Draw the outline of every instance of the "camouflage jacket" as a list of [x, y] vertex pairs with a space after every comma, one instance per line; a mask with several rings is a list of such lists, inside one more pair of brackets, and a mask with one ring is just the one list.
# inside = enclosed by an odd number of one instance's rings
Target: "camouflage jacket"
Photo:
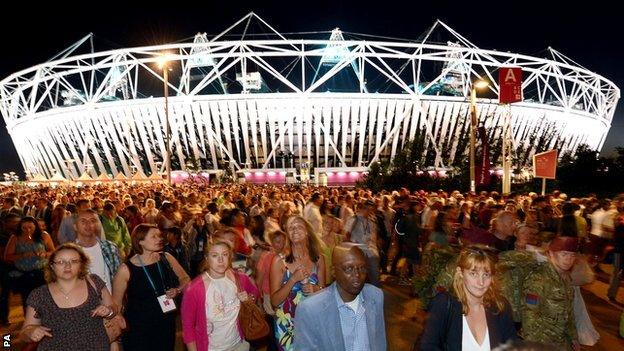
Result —
[[422, 262], [417, 268], [413, 278], [414, 291], [418, 296], [421, 302], [421, 308], [427, 309], [431, 300], [438, 292], [445, 291], [449, 291], [452, 281], [452, 274], [450, 284], [446, 278], [449, 265], [453, 265], [452, 261], [456, 259], [458, 251], [456, 248], [449, 246], [443, 247], [428, 244], [423, 254]]
[[522, 311], [522, 335], [525, 340], [554, 344], [570, 349], [572, 344], [578, 338], [575, 325], [573, 303], [574, 292], [569, 282], [562, 278], [550, 262], [545, 262], [536, 269], [530, 273], [525, 280], [523, 290], [525, 297], [524, 307]]
[[528, 275], [537, 269], [541, 264], [537, 259], [535, 253], [523, 250], [513, 250], [500, 253], [498, 257], [498, 262], [496, 266], [496, 275], [495, 279], [499, 282], [501, 292], [510, 303], [512, 307], [514, 322], [522, 322], [522, 311], [524, 308], [525, 299], [524, 286]]

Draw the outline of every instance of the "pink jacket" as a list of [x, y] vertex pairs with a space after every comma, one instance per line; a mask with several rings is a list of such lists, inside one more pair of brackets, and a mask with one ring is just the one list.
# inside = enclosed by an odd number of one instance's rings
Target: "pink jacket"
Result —
[[[183, 296], [181, 312], [183, 335], [184, 343], [188, 343], [195, 342], [197, 351], [208, 351], [209, 339], [207, 331], [207, 326], [205, 302], [205, 297], [208, 286], [204, 282], [202, 275], [198, 275], [188, 286]], [[239, 278], [241, 288], [257, 299], [259, 298], [259, 291], [250, 279], [244, 273], [236, 272]], [[230, 280], [235, 281], [234, 274], [231, 270], [225, 274]], [[238, 325], [239, 334], [243, 337], [240, 325]]]

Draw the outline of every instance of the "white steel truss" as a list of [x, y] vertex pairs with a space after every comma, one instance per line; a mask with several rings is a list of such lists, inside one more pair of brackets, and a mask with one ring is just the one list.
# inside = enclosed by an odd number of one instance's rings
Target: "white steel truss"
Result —
[[[166, 122], [162, 89], [164, 78], [156, 63], [165, 51], [171, 55], [169, 78], [169, 119], [171, 126], [171, 150], [175, 168], [186, 169], [189, 163], [198, 162], [202, 168], [280, 168], [286, 162], [281, 154], [292, 154], [297, 162], [307, 162], [317, 167], [360, 167], [381, 159], [392, 158], [403, 145], [420, 133], [426, 136], [429, 152], [434, 153], [435, 166], [453, 163], [455, 158], [465, 154], [466, 144], [461, 141], [468, 131], [468, 94], [472, 80], [485, 79], [491, 82], [489, 96], [478, 101], [479, 116], [493, 139], [499, 138], [504, 122], [504, 108], [491, 99], [498, 95], [497, 69], [502, 66], [519, 66], [524, 72], [524, 101], [512, 107], [512, 131], [516, 145], [528, 146], [530, 138], [549, 133], [555, 133], [564, 150], [575, 150], [582, 142], [599, 151], [610, 128], [620, 91], [611, 81], [582, 67], [559, 52], [549, 48], [550, 59], [480, 49], [440, 21], [431, 28], [445, 29], [455, 40], [444, 45], [428, 42], [430, 32], [419, 43], [343, 39], [334, 29], [332, 40], [287, 39], [251, 12], [226, 31], [209, 40], [205, 34], [198, 34], [193, 42], [124, 49], [69, 56], [88, 36], [53, 60], [15, 73], [0, 81], [0, 110], [26, 171], [51, 176], [56, 172], [74, 178], [87, 171], [94, 177], [102, 173], [130, 175], [135, 167], [149, 173], [163, 172]], [[277, 39], [222, 40], [231, 29], [253, 19], [258, 20], [271, 30]]]

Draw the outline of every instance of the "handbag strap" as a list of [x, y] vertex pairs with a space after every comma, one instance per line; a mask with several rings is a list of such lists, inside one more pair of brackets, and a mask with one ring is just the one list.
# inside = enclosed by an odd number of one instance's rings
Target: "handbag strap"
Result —
[[96, 294], [100, 299], [100, 303], [104, 302], [103, 301], [101, 294], [101, 290], [100, 292], [98, 292], [94, 282], [93, 281], [90, 276], [90, 274], [86, 274], [85, 278], [89, 286], [90, 285], [92, 287]]
[[236, 271], [232, 270], [233, 275], [234, 273], [234, 278], [235, 284], [237, 288], [237, 293], [239, 293], [243, 292], [243, 290], [240, 284], [240, 279]]

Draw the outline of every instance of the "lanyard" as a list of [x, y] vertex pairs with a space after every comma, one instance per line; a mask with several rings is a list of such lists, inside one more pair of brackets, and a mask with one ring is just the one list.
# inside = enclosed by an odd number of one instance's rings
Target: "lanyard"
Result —
[[[145, 267], [145, 265], [140, 256], [141, 255], [137, 255], [137, 258], [146, 276], [156, 295], [158, 295], [158, 291], [150, 275]], [[162, 284], [163, 282], [163, 289], [165, 286], [165, 284], [162, 271], [160, 265], [160, 260], [156, 262], [156, 263], [161, 279]]]

